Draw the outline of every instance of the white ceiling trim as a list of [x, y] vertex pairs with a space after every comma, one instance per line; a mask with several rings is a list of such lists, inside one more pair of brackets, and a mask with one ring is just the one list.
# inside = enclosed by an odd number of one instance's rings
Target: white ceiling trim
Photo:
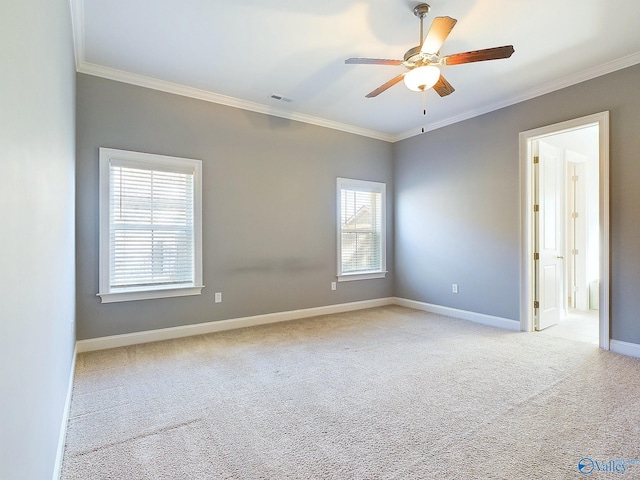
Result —
[[388, 142], [393, 142], [393, 136], [385, 133], [341, 123], [310, 115], [289, 111], [212, 92], [137, 74], [90, 63], [85, 61], [84, 0], [70, 0], [76, 68], [78, 72], [166, 92], [251, 111], [283, 118], [381, 140]]
[[[463, 113], [432, 124], [427, 124], [424, 128], [425, 132], [431, 131], [478, 116], [543, 95], [610, 73], [635, 65], [640, 63], [640, 52], [638, 52], [606, 63], [593, 68], [588, 69], [580, 73], [562, 78], [534, 88], [521, 94], [490, 105], [487, 105], [480, 109], [472, 110]], [[408, 138], [419, 135], [416, 128], [394, 136], [392, 141], [395, 142]]]
[[218, 104], [287, 119], [342, 131], [389, 142], [393, 142], [393, 136], [388, 134], [333, 121], [327, 119], [281, 109], [220, 94], [150, 77], [90, 63], [83, 62], [76, 68], [78, 72], [117, 81], [183, 96]]
[[393, 142], [393, 136], [388, 134], [354, 126], [302, 113], [292, 112], [269, 106], [199, 89], [138, 74], [86, 62], [83, 62], [75, 68], [78, 72], [152, 89], [183, 96], [218, 104], [287, 119], [342, 131], [389, 142]]
[[[78, 72], [179, 95], [223, 105], [333, 129], [394, 143], [420, 134], [417, 128], [395, 135], [391, 135], [313, 116], [275, 108], [270, 106], [244, 100], [137, 74], [89, 63], [82, 60], [83, 52], [82, 41], [76, 47], [76, 59]], [[435, 123], [425, 125], [424, 132], [432, 131], [540, 96], [640, 63], [640, 53], [636, 53], [584, 71], [537, 87], [521, 94], [479, 109], [471, 110]], [[74, 22], [75, 38], [81, 38], [82, 28]]]
[[289, 111], [258, 103], [247, 101], [241, 99], [158, 79], [111, 68], [82, 61], [76, 68], [78, 72], [161, 91], [255, 112], [342, 131], [381, 140], [388, 142], [393, 142], [393, 136], [385, 133], [379, 132], [296, 112]]

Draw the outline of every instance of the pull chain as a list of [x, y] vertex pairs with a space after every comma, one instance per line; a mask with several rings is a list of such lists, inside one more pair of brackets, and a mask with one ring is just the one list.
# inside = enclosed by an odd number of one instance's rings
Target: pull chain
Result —
[[421, 129], [421, 133], [424, 133], [425, 131], [424, 123], [426, 123], [426, 112], [427, 114], [426, 105], [426, 93], [423, 89], [422, 93], [422, 97], [423, 115], [423, 125]]

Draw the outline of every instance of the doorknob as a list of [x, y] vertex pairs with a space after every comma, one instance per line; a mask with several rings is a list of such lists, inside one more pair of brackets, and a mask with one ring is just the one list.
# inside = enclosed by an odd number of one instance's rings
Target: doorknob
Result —
[[564, 259], [564, 256], [557, 256], [557, 259]]

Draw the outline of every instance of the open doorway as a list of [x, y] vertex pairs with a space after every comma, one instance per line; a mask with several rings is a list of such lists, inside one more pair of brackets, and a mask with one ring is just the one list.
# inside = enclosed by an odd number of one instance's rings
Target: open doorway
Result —
[[609, 264], [608, 112], [586, 117], [521, 133], [520, 139], [522, 211], [522, 264], [521, 331], [540, 330], [552, 335], [595, 343], [604, 349], [609, 349]]

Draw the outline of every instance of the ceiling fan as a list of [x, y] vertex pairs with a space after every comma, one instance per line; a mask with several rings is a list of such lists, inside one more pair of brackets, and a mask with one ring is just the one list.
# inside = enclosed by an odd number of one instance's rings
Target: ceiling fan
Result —
[[432, 87], [441, 97], [451, 94], [455, 90], [440, 72], [439, 66], [456, 65], [481, 61], [509, 58], [514, 53], [514, 47], [510, 45], [441, 56], [440, 49], [455, 25], [457, 20], [447, 16], [435, 18], [426, 36], [423, 38], [423, 20], [431, 8], [428, 4], [423, 3], [416, 6], [413, 10], [414, 14], [420, 19], [420, 45], [409, 49], [405, 54], [403, 60], [360, 58], [350, 58], [345, 60], [345, 64], [364, 64], [404, 66], [410, 70], [395, 77], [366, 95], [367, 98], [375, 97], [389, 88], [403, 80], [408, 88], [415, 91], [424, 91]]

